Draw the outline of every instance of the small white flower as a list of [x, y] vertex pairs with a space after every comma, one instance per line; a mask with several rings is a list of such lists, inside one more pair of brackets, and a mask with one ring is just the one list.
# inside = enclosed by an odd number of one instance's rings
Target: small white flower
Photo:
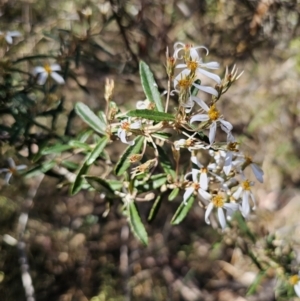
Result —
[[136, 105], [136, 109], [140, 110], [149, 109], [147, 110], [155, 108], [155, 104], [147, 99], [143, 101], [137, 101]]
[[175, 90], [176, 88], [177, 90], [179, 86], [179, 89], [190, 90], [191, 86], [193, 86], [197, 88], [198, 90], [211, 94], [215, 96], [218, 96], [218, 94], [217, 90], [209, 86], [199, 85], [190, 80], [192, 79], [188, 76], [190, 75], [190, 71], [187, 69], [185, 69], [177, 75], [174, 79], [174, 82], [173, 82]]
[[9, 168], [4, 168], [0, 169], [0, 173], [4, 172], [5, 174], [6, 172], [5, 179], [6, 184], [9, 184], [9, 182], [12, 176], [13, 175], [15, 174], [20, 170], [26, 169], [28, 167], [25, 165], [20, 165], [16, 166], [14, 160], [12, 158], [8, 158], [8, 160]]
[[[206, 190], [208, 189], [208, 183], [203, 182], [203, 186], [202, 187], [198, 180], [197, 174], [192, 172], [192, 177], [193, 181], [186, 189], [183, 198], [184, 203], [187, 203], [187, 201], [192, 194], [194, 193], [198, 193], [201, 198], [201, 199], [206, 201], [210, 200], [211, 196]], [[191, 173], [187, 173], [189, 174], [186, 174], [185, 179], [191, 174]]]
[[219, 122], [221, 126], [221, 128], [224, 132], [229, 133], [232, 129], [233, 128], [231, 124], [231, 123], [220, 118], [221, 114], [220, 113], [216, 108], [215, 104], [210, 107], [210, 108], [203, 102], [202, 104], [201, 102], [201, 107], [208, 113], [206, 114], [197, 114], [192, 117], [190, 121], [190, 123], [192, 123], [196, 121], [204, 122], [205, 121], [209, 121], [211, 122], [209, 136], [210, 145], [211, 143], [212, 145], [215, 140], [216, 131], [217, 127], [217, 122]]
[[264, 173], [262, 169], [254, 162], [253, 161], [251, 157], [243, 154], [239, 154], [237, 159], [234, 163], [234, 165], [236, 168], [240, 168], [240, 170], [239, 172], [244, 176], [241, 166], [242, 166], [246, 167], [250, 165], [253, 172], [257, 180], [261, 183], [263, 183], [263, 179]]
[[8, 31], [4, 32], [0, 31], [0, 36], [3, 36], [8, 44], [12, 44], [13, 42], [13, 37], [17, 37], [21, 36], [21, 33], [18, 31]]
[[205, 221], [207, 224], [211, 224], [210, 223], [209, 217], [214, 208], [217, 208], [217, 212], [220, 225], [223, 230], [225, 229], [226, 225], [226, 220], [224, 212], [225, 209], [227, 212], [227, 216], [231, 217], [234, 211], [238, 210], [239, 205], [235, 203], [226, 203], [224, 198], [225, 197], [220, 194], [218, 194], [212, 197], [211, 202], [210, 202], [206, 209], [205, 216]]
[[42, 66], [35, 67], [33, 70], [33, 72], [34, 76], [38, 75], [38, 78], [37, 83], [40, 85], [44, 85], [49, 75], [50, 75], [52, 79], [53, 79], [59, 84], [64, 84], [65, 82], [62, 76], [55, 71], [61, 71], [61, 69], [60, 65], [56, 64], [48, 65], [50, 64], [45, 64], [42, 68]]
[[225, 159], [224, 162], [223, 170], [226, 175], [230, 175], [229, 174], [232, 168], [233, 157], [239, 152], [238, 148], [238, 143], [237, 143], [232, 135], [228, 135]]
[[299, 271], [298, 275], [294, 275], [290, 277], [289, 281], [294, 287], [295, 292], [298, 297], [300, 297], [300, 273]]
[[250, 180], [244, 180], [239, 187], [232, 195], [232, 197], [236, 200], [242, 198], [242, 203], [240, 207], [240, 210], [243, 216], [246, 218], [249, 216], [250, 210], [250, 201], [249, 197], [251, 198], [254, 205], [252, 209], [255, 210], [256, 206], [256, 201], [254, 196], [251, 190], [251, 186], [255, 185], [253, 184], [255, 183], [248, 181]]
[[130, 118], [124, 120], [123, 121], [122, 119], [120, 127], [117, 134], [120, 139], [122, 142], [130, 145], [134, 145], [135, 141], [133, 140], [128, 142], [126, 137], [128, 132], [129, 132], [132, 130], [142, 129], [141, 128], [141, 122], [140, 120], [133, 122], [132, 123]]

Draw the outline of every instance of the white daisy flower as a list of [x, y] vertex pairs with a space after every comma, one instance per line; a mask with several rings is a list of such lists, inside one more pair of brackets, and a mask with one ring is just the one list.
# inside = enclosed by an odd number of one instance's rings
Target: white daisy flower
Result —
[[290, 284], [294, 286], [294, 290], [297, 296], [300, 297], [300, 273], [299, 271], [298, 275], [295, 275], [291, 276], [289, 280]]
[[[192, 194], [197, 193], [198, 193], [201, 199], [206, 201], [210, 200], [211, 196], [206, 190], [208, 189], [208, 183], [203, 182], [203, 186], [200, 184], [197, 178], [198, 178], [196, 173], [192, 173], [192, 177], [193, 182], [186, 188], [183, 198], [184, 203], [187, 203], [187, 201]], [[189, 173], [185, 175], [185, 179], [191, 174], [191, 173]]]
[[177, 75], [174, 79], [174, 83], [173, 81], [174, 87], [176, 89], [180, 88], [178, 89], [182, 90], [182, 89], [190, 91], [191, 86], [193, 86], [202, 91], [213, 95], [217, 97], [219, 95], [218, 94], [217, 90], [211, 87], [207, 86], [201, 85], [194, 83], [194, 78], [190, 78], [189, 75], [190, 75], [190, 71], [187, 69], [185, 69]]
[[197, 114], [192, 117], [190, 121], [190, 123], [192, 123], [196, 121], [204, 122], [205, 121], [209, 121], [211, 122], [210, 126], [209, 139], [211, 145], [215, 140], [216, 131], [217, 127], [217, 122], [219, 122], [221, 126], [221, 128], [224, 132], [228, 133], [232, 130], [233, 126], [228, 122], [219, 117], [221, 116], [220, 112], [216, 109], [216, 107], [214, 103], [210, 108], [203, 102], [200, 106], [208, 113], [206, 114]]
[[242, 198], [242, 203], [240, 207], [240, 210], [243, 216], [246, 218], [249, 216], [250, 210], [250, 201], [249, 197], [251, 198], [254, 205], [252, 208], [254, 211], [256, 208], [256, 201], [254, 196], [251, 190], [251, 186], [255, 185], [253, 184], [255, 183], [248, 181], [250, 180], [246, 180], [242, 182], [239, 187], [232, 195], [232, 197], [236, 200]]
[[13, 37], [17, 37], [21, 36], [21, 33], [18, 31], [8, 31], [4, 32], [0, 31], [0, 36], [3, 36], [8, 44], [12, 44], [13, 42]]
[[213, 196], [210, 203], [209, 204], [206, 209], [205, 216], [205, 221], [207, 224], [211, 224], [210, 223], [209, 217], [214, 208], [217, 208], [218, 219], [221, 227], [224, 230], [226, 226], [226, 220], [224, 210], [228, 211], [227, 212], [227, 216], [231, 217], [234, 212], [239, 209], [239, 205], [235, 203], [226, 203], [225, 201], [225, 197], [220, 194], [216, 194], [218, 195]]
[[241, 169], [238, 171], [244, 176], [243, 172], [242, 170], [246, 167], [250, 165], [253, 172], [257, 180], [261, 183], [263, 183], [263, 179], [264, 173], [260, 166], [259, 166], [254, 162], [250, 156], [242, 154], [239, 154], [233, 165], [237, 168]]
[[133, 123], [129, 117], [128, 119], [122, 120], [121, 123], [120, 127], [117, 134], [121, 141], [126, 144], [133, 145], [134, 145], [135, 141], [133, 140], [128, 142], [126, 137], [128, 132], [129, 133], [132, 129], [133, 130], [141, 129], [141, 126], [142, 124], [140, 120], [134, 122]]
[[6, 184], [9, 184], [9, 182], [12, 176], [13, 175], [18, 173], [18, 171], [23, 170], [27, 168], [27, 165], [18, 165], [17, 167], [13, 159], [12, 158], [8, 158], [8, 160], [9, 168], [4, 168], [0, 169], [0, 173], [4, 172], [5, 174], [6, 172], [5, 179]]
[[61, 66], [57, 64], [51, 64], [53, 65], [46, 64], [42, 67], [43, 66], [39, 66], [34, 68], [33, 71], [34, 76], [38, 75], [38, 78], [37, 83], [40, 85], [44, 85], [49, 75], [50, 75], [52, 79], [53, 79], [59, 84], [64, 84], [65, 82], [62, 76], [55, 71], [61, 71]]

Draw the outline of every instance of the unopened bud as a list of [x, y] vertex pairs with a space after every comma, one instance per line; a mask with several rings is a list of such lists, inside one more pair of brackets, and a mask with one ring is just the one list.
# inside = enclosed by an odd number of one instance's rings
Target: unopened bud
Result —
[[132, 163], [138, 162], [142, 159], [143, 155], [141, 154], [134, 154], [129, 157], [129, 161]]

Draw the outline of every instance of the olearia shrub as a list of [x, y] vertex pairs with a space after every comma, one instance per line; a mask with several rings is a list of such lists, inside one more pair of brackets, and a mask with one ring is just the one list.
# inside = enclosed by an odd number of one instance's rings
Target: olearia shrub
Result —
[[[205, 212], [204, 219], [208, 225], [216, 215], [221, 230], [225, 229], [235, 213], [241, 218], [247, 219], [257, 204], [252, 190], [255, 180], [263, 183], [263, 171], [250, 156], [241, 151], [241, 145], [233, 136], [233, 125], [222, 116], [219, 103], [226, 92], [242, 75], [235, 66], [230, 71], [227, 67], [223, 78], [213, 72], [220, 67], [218, 62], [204, 62], [202, 54], [208, 55], [208, 49], [203, 46], [195, 46], [178, 42], [174, 46], [173, 54], [166, 53], [166, 72], [168, 80], [166, 90], [159, 88], [149, 67], [143, 60], [139, 64], [139, 71], [143, 90], [145, 95], [144, 100], [138, 100], [133, 110], [123, 111], [113, 99], [115, 82], [107, 78], [104, 91], [105, 107], [103, 111], [95, 112], [86, 104], [79, 101], [71, 112], [63, 136], [55, 133], [58, 117], [63, 111], [64, 97], [57, 98], [55, 92], [67, 82], [68, 77], [72, 77], [83, 90], [70, 67], [70, 62], [75, 61], [77, 66], [80, 52], [68, 39], [62, 40], [59, 55], [38, 55], [16, 59], [8, 58], [15, 38], [20, 38], [21, 34], [15, 31], [0, 32], [4, 46], [4, 57], [1, 61], [2, 70], [0, 88], [0, 115], [12, 115], [14, 122], [0, 125], [1, 137], [18, 151], [27, 146], [32, 164], [20, 164], [7, 156], [8, 165], [0, 169], [7, 185], [12, 185], [11, 177], [22, 175], [28, 178], [41, 173], [47, 174], [52, 172], [60, 177], [60, 187], [69, 186], [71, 196], [85, 190], [98, 192], [107, 203], [107, 214], [111, 204], [118, 200], [134, 234], [143, 244], [148, 245], [148, 235], [136, 203], [140, 201], [153, 202], [147, 218], [149, 222], [153, 221], [159, 212], [161, 203], [175, 200], [181, 201], [170, 222], [173, 226], [181, 223], [192, 209], [199, 204]], [[282, 284], [279, 288], [292, 297], [294, 286], [295, 292], [299, 296], [299, 275], [293, 275], [288, 267], [282, 275]], [[77, 134], [72, 134], [72, 123], [76, 113], [88, 127]], [[264, 277], [268, 268], [260, 264], [252, 253], [247, 253], [260, 270], [258, 277]], [[122, 142], [126, 150], [116, 159], [111, 157], [111, 150], [118, 149]], [[38, 122], [37, 117], [52, 117], [50, 128]], [[101, 174], [91, 172], [92, 168], [102, 166]], [[30, 62], [30, 68], [22, 69], [22, 62]], [[269, 254], [269, 258], [280, 266], [278, 259]], [[249, 290], [256, 290], [259, 278]], [[290, 267], [292, 259], [281, 265]], [[248, 236], [254, 241], [253, 235], [247, 230]], [[37, 145], [37, 151], [32, 150], [33, 145]], [[85, 42], [91, 37], [87, 36]]]

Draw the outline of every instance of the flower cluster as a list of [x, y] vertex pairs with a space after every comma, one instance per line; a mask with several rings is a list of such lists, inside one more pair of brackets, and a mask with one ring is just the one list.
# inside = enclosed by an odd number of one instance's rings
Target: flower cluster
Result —
[[[130, 145], [134, 145], [134, 139], [126, 140], [129, 135], [144, 135], [156, 148], [153, 138], [157, 131], [169, 128], [176, 128], [177, 133], [182, 134], [188, 138], [181, 138], [172, 142], [174, 150], [179, 156], [182, 149], [187, 149], [190, 153], [190, 162], [191, 170], [180, 176], [179, 175], [172, 185], [184, 189], [183, 203], [188, 204], [189, 199], [193, 196], [197, 196], [206, 209], [205, 220], [209, 225], [212, 212], [216, 211], [220, 225], [223, 230], [226, 226], [226, 219], [230, 219], [234, 212], [239, 210], [246, 219], [250, 215], [251, 207], [255, 210], [256, 202], [251, 189], [255, 182], [248, 180], [243, 170], [250, 165], [257, 180], [263, 183], [263, 171], [251, 158], [239, 150], [239, 144], [235, 139], [232, 133], [233, 127], [231, 123], [225, 120], [217, 107], [217, 103], [233, 82], [241, 76], [235, 66], [230, 73], [227, 69], [223, 80], [212, 71], [219, 69], [219, 64], [215, 62], [204, 63], [199, 50], [204, 50], [208, 55], [208, 49], [203, 46], [194, 46], [189, 44], [175, 43], [173, 56], [170, 58], [167, 51], [167, 71], [170, 83], [173, 82], [174, 87], [173, 91], [166, 91], [161, 95], [173, 96], [177, 93], [179, 105], [175, 114], [175, 122], [156, 123], [150, 120], [135, 117], [121, 120], [117, 125], [116, 133], [121, 141]], [[155, 104], [148, 99], [142, 101], [138, 101], [136, 106], [137, 110], [155, 110]], [[226, 134], [226, 141], [221, 143], [216, 141], [219, 128]], [[214, 86], [201, 84], [205, 79], [209, 82], [214, 82]], [[205, 101], [208, 97], [212, 97], [210, 102]], [[201, 161], [205, 157], [210, 159]], [[166, 106], [166, 112], [170, 109]]]

